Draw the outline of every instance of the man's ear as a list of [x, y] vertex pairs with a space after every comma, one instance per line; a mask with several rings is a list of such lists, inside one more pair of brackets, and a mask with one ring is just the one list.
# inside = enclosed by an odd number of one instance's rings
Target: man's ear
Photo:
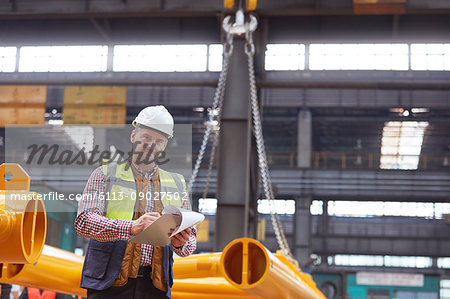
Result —
[[134, 128], [132, 132], [131, 131], [130, 140], [133, 145], [135, 142], [135, 137], [136, 131]]
[[169, 143], [169, 139], [167, 137], [166, 140], [164, 147], [162, 151], [166, 151], [165, 150], [167, 147]]

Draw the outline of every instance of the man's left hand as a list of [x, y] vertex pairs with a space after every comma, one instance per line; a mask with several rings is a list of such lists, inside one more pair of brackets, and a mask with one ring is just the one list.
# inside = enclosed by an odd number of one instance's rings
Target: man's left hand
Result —
[[[191, 232], [191, 228], [188, 228], [175, 235], [171, 238], [171, 242], [173, 246], [177, 247], [181, 247], [189, 240]], [[172, 229], [171, 234], [173, 231]]]

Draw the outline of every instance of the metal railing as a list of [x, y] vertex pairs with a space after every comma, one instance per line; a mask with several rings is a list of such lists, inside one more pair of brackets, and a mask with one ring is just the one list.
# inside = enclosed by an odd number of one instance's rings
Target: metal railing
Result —
[[[311, 168], [318, 169], [380, 169], [380, 153], [362, 152], [340, 152], [318, 151], [312, 154]], [[431, 154], [427, 153], [420, 155], [418, 167], [417, 169], [424, 170], [435, 170], [450, 169], [450, 153], [441, 153]], [[290, 152], [268, 153], [268, 162], [271, 166], [278, 167], [297, 168], [297, 154], [294, 150]], [[392, 169], [398, 169], [400, 168], [392, 167]]]

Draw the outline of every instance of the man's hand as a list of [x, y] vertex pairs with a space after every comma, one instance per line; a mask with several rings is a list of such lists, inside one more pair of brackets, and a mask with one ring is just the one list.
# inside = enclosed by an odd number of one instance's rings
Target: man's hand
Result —
[[153, 213], [147, 213], [143, 215], [136, 220], [135, 219], [132, 223], [131, 229], [131, 233], [135, 235], [139, 233], [145, 229], [148, 226], [155, 221], [160, 217], [160, 214], [156, 212], [151, 212]]
[[[173, 246], [177, 247], [181, 247], [189, 240], [191, 232], [191, 228], [188, 228], [175, 235], [171, 238], [171, 242]], [[171, 230], [171, 234], [173, 231], [174, 230]]]

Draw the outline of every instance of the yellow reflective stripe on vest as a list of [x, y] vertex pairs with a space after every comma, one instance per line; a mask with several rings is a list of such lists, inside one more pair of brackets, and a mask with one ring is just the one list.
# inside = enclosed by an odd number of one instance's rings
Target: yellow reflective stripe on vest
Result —
[[[124, 163], [118, 164], [113, 162], [102, 167], [105, 180], [105, 192], [107, 197], [109, 193], [109, 199], [107, 205], [106, 217], [112, 219], [118, 219], [131, 220], [133, 219], [135, 203], [137, 196], [136, 186], [133, 172], [129, 163]], [[186, 185], [183, 176], [176, 173], [172, 173], [159, 169], [160, 187], [160, 198], [163, 207], [170, 205], [178, 207], [182, 207], [186, 189]], [[151, 198], [154, 198], [153, 193]]]

